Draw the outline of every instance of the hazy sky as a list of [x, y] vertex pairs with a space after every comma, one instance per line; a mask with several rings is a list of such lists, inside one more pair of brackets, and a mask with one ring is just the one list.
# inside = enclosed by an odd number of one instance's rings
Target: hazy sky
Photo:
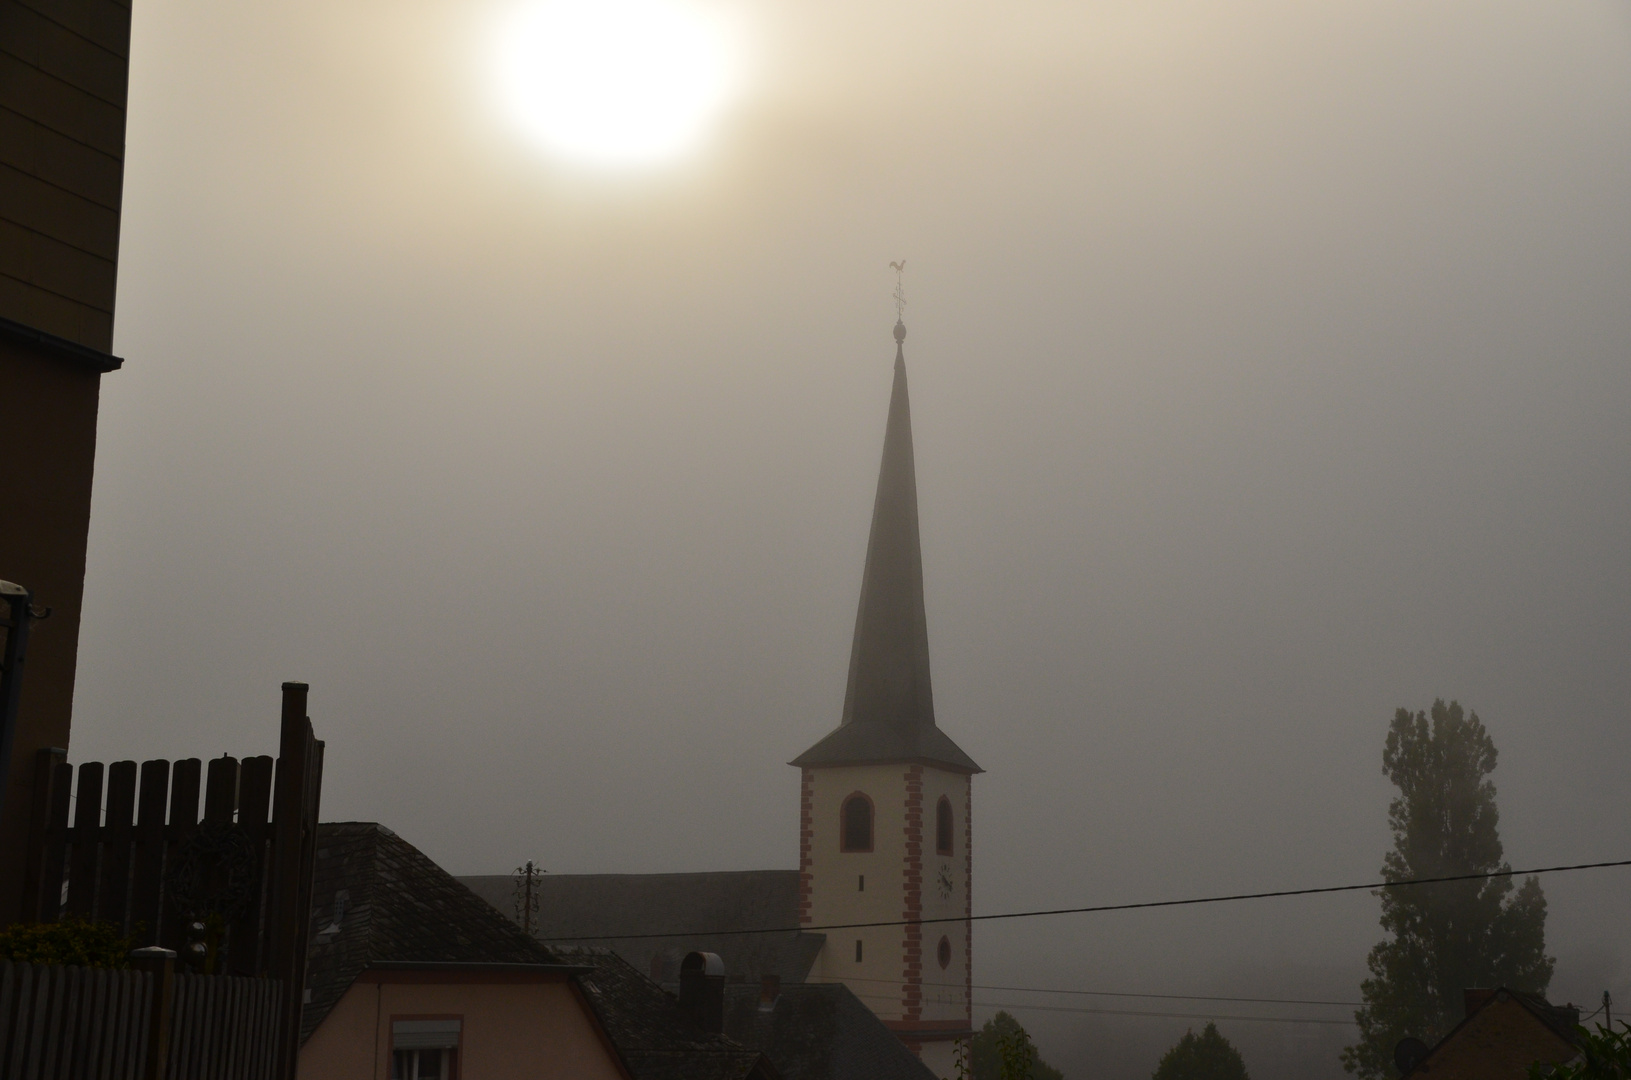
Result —
[[[556, 872], [794, 867], [798, 754], [837, 723], [890, 379], [891, 259], [908, 258], [910, 365], [935, 692], [940, 722], [974, 758], [977, 912], [1369, 880], [1388, 843], [1380, 749], [1392, 710], [1454, 696], [1480, 714], [1497, 742], [1503, 834], [1514, 866], [1631, 856], [1631, 9], [1621, 2], [1028, 2], [781, 0], [738, 6], [752, 62], [739, 102], [693, 157], [645, 171], [602, 173], [560, 165], [516, 136], [488, 93], [492, 7], [472, 2], [219, 4], [137, 3], [116, 349], [128, 363], [104, 382], [74, 742], [75, 758], [274, 752], [279, 682], [305, 679], [326, 753], [325, 817], [383, 821], [455, 873], [502, 872], [531, 857]], [[980, 927], [976, 982], [1089, 989], [1355, 998], [1378, 907], [1363, 895]], [[1557, 999], [1631, 998], [1631, 870], [1546, 879]], [[1141, 1077], [1192, 1020], [1020, 1014], [1074, 1076]], [[1255, 1077], [1329, 1075], [1350, 1028], [1231, 1023]], [[1052, 1004], [1149, 1009], [1150, 1002], [1051, 998]]]

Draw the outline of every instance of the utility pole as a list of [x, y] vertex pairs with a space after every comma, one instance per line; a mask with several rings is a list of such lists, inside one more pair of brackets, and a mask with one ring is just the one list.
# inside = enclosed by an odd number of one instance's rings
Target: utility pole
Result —
[[537, 886], [537, 878], [546, 871], [531, 860], [515, 870], [515, 906], [517, 920], [529, 936], [535, 936], [538, 930], [537, 917], [539, 910], [539, 898]]

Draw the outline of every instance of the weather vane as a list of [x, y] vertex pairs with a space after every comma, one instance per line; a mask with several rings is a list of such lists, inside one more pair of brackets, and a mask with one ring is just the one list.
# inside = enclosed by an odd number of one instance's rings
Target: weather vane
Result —
[[905, 265], [905, 259], [897, 262], [893, 261], [889, 265], [895, 271], [897, 280], [893, 295], [897, 311], [897, 320], [903, 323], [904, 309], [907, 303], [905, 296], [903, 280]]

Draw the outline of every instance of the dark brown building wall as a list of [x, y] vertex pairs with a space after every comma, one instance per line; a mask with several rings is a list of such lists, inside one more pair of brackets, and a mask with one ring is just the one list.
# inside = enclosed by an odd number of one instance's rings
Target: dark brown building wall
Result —
[[30, 588], [38, 604], [51, 607], [50, 617], [33, 625], [25, 669], [6, 805], [0, 825], [0, 925], [16, 917], [21, 873], [8, 872], [18, 864], [31, 794], [34, 751], [40, 747], [68, 745], [89, 520], [100, 372], [89, 363], [72, 361], [0, 335], [0, 403], [27, 403], [24, 409], [0, 408], [0, 577]]
[[0, 316], [102, 351], [111, 351], [123, 172], [130, 8], [113, 0], [0, 0]]
[[123, 170], [131, 9], [120, 0], [0, 0], [0, 577], [27, 587], [53, 614], [32, 628], [6, 805], [0, 808], [0, 926], [16, 917], [35, 749], [68, 745], [89, 518], [100, 375], [119, 363], [108, 355], [112, 348]]

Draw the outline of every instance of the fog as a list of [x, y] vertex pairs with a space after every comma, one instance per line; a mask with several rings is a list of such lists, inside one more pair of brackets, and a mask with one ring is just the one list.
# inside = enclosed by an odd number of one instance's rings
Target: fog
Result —
[[[696, 155], [662, 168], [607, 176], [553, 163], [507, 131], [481, 74], [492, 10], [471, 2], [207, 4], [136, 4], [115, 372], [104, 381], [73, 747], [74, 758], [274, 753], [279, 682], [310, 681], [312, 718], [327, 747], [324, 818], [380, 820], [455, 873], [503, 873], [530, 857], [556, 873], [796, 866], [797, 772], [784, 764], [838, 723], [893, 357], [890, 259], [908, 259], [905, 317], [938, 722], [988, 771], [974, 782], [976, 913], [1372, 881], [1389, 842], [1381, 748], [1392, 710], [1456, 697], [1491, 730], [1506, 856], [1518, 867], [1631, 857], [1631, 12], [1610, 2], [906, 2], [771, 0], [743, 9], [756, 57], [744, 98]], [[980, 924], [976, 985], [1356, 1001], [1379, 905], [1363, 894]], [[1631, 1000], [1631, 907], [1623, 868], [1546, 877], [1554, 1001]], [[1147, 1077], [1163, 1048], [1203, 1019], [1016, 1010], [1048, 1059], [1074, 1077]], [[1220, 1020], [1256, 1078], [1336, 1076], [1352, 1027]], [[1352, 1010], [976, 992], [976, 1001], [1195, 1014], [1347, 1018]]]

